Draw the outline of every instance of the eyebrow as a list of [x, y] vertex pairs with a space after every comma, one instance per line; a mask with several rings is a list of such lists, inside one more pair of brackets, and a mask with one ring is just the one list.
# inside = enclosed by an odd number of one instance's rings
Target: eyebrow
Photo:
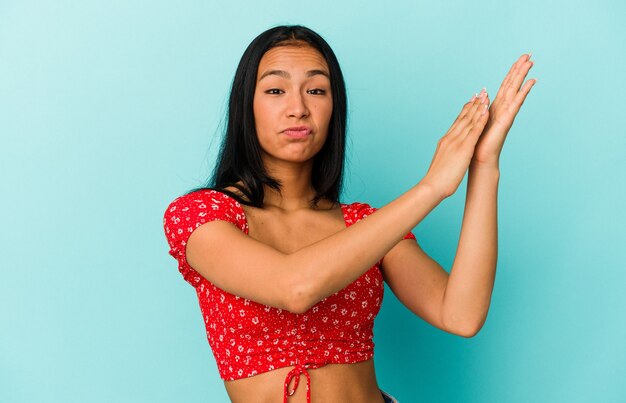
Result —
[[[276, 75], [286, 79], [290, 79], [291, 77], [289, 73], [285, 71], [281, 70], [268, 70], [262, 74], [258, 81], [260, 81], [264, 78], [270, 75]], [[330, 79], [328, 72], [318, 69], [307, 71], [306, 75], [307, 79], [316, 75], [322, 75]]]

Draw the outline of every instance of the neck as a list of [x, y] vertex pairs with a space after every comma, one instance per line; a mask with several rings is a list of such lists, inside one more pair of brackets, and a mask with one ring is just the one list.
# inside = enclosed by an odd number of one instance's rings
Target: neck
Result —
[[274, 161], [272, 162], [266, 161], [265, 165], [269, 175], [278, 180], [281, 184], [281, 193], [271, 188], [265, 187], [264, 204], [286, 210], [310, 209], [310, 202], [314, 197], [316, 193], [311, 181], [313, 161], [311, 160], [304, 163], [297, 163], [282, 161], [278, 162]]

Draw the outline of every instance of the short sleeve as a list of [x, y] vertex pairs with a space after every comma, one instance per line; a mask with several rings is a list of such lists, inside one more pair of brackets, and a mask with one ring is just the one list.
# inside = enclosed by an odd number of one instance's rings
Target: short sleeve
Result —
[[[357, 213], [358, 219], [361, 219], [366, 217], [377, 211], [377, 208], [373, 207], [366, 203], [358, 203], [358, 208], [359, 206]], [[410, 231], [402, 238], [405, 239], [416, 239], [415, 235]]]
[[212, 190], [200, 190], [180, 197], [171, 202], [164, 213], [163, 222], [165, 235], [170, 248], [169, 252], [178, 262], [178, 268], [184, 279], [195, 287], [202, 279], [201, 275], [190, 266], [186, 259], [186, 247], [188, 239], [195, 229], [208, 222], [219, 220], [230, 222], [243, 230], [243, 215], [241, 207], [234, 199], [218, 191]]

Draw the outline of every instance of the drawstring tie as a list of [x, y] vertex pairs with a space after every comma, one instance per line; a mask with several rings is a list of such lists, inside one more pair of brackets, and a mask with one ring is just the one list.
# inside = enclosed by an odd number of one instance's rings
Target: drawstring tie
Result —
[[[302, 364], [298, 363], [287, 375], [285, 380], [284, 387], [284, 398], [283, 403], [288, 403], [288, 398], [294, 394], [297, 388], [299, 383], [300, 375], [305, 374], [307, 381], [307, 392], [306, 399], [307, 403], [311, 403], [310, 386], [310, 376], [307, 369], [313, 369], [321, 367], [323, 365], [317, 364]], [[292, 390], [289, 390], [289, 385], [294, 378], [295, 378], [294, 386]]]

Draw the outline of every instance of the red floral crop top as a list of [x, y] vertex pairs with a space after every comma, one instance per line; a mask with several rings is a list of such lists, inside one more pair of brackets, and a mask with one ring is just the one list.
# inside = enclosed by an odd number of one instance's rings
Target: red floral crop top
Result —
[[[320, 367], [330, 363], [355, 363], [370, 359], [373, 355], [373, 324], [382, 302], [384, 286], [379, 261], [359, 278], [340, 291], [320, 301], [306, 312], [299, 314], [264, 305], [233, 295], [218, 288], [203, 277], [187, 263], [185, 253], [186, 243], [192, 232], [202, 224], [215, 220], [229, 221], [247, 235], [248, 226], [242, 205], [229, 196], [216, 190], [201, 190], [177, 198], [168, 207], [164, 216], [164, 229], [170, 248], [169, 252], [178, 262], [178, 268], [184, 279], [195, 288], [206, 327], [207, 337], [216, 361], [222, 380], [233, 380], [248, 377], [287, 366], [295, 366], [284, 382], [284, 401], [296, 390], [301, 373], [307, 377], [307, 401], [310, 401], [310, 380], [307, 369]], [[364, 203], [342, 204], [341, 205], [346, 227], [372, 214], [376, 209]], [[404, 239], [416, 239], [410, 231]], [[295, 387], [289, 392], [289, 385], [293, 379]]]

